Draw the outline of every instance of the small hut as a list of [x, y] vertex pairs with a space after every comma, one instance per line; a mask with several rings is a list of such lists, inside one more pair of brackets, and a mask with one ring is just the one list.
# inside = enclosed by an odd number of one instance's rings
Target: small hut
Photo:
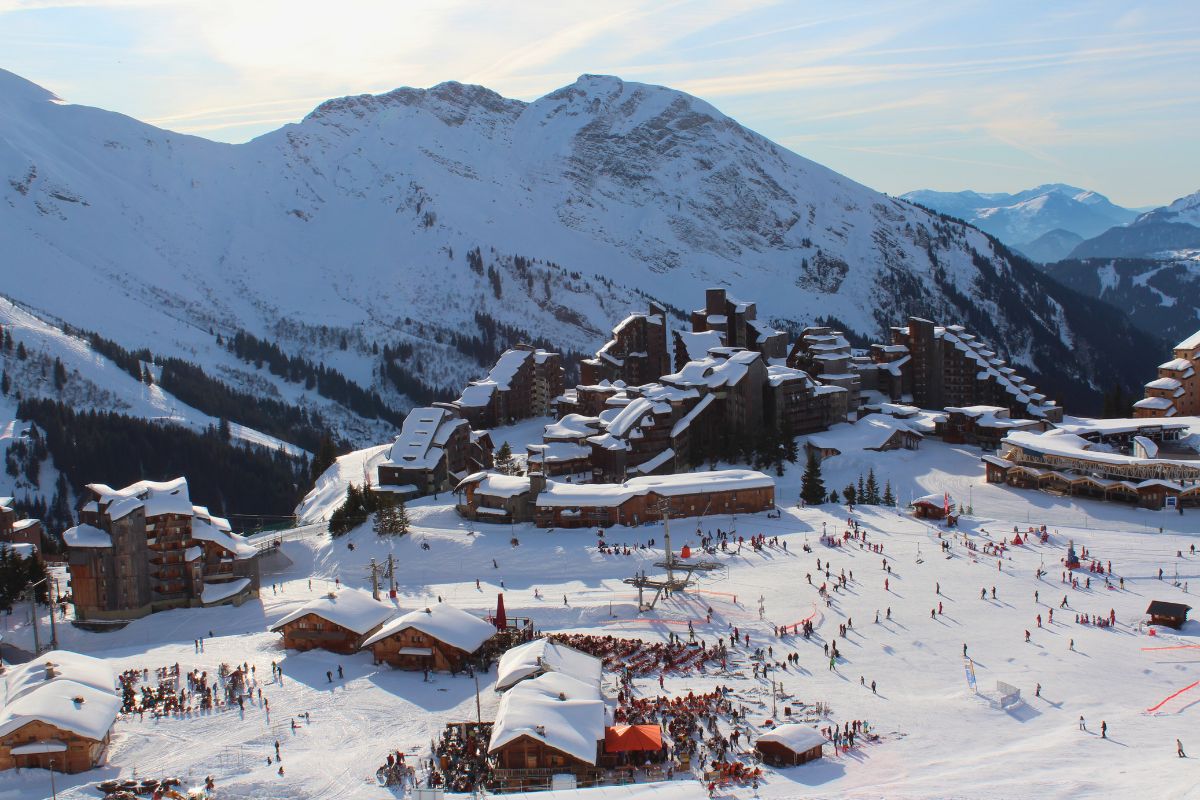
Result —
[[755, 745], [756, 750], [767, 764], [779, 767], [795, 766], [819, 759], [823, 756], [823, 744], [827, 741], [817, 729], [800, 724], [783, 724], [759, 737]]
[[926, 519], [940, 520], [945, 519], [953, 519], [951, 512], [954, 506], [954, 502], [948, 495], [938, 494], [931, 494], [916, 499], [910, 504], [916, 517]]
[[1181, 628], [1187, 621], [1187, 614], [1191, 607], [1185, 604], [1155, 600], [1150, 603], [1146, 613], [1150, 615], [1151, 624], [1166, 626], [1177, 629]]

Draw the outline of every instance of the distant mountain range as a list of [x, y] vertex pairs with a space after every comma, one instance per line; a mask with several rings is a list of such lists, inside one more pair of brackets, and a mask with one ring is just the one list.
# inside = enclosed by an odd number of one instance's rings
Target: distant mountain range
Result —
[[981, 193], [973, 191], [947, 192], [919, 189], [901, 197], [945, 214], [963, 219], [1036, 261], [1056, 260], [1065, 256], [1079, 243], [1103, 233], [1113, 227], [1130, 223], [1138, 217], [1138, 211], [1118, 206], [1099, 193], [1064, 184], [1047, 184], [1016, 193]]
[[1064, 184], [1047, 184], [1017, 193], [944, 192], [919, 190], [903, 194], [902, 198], [971, 223], [1036, 262], [1050, 263], [1064, 259], [1115, 258], [1150, 258], [1166, 253], [1166, 258], [1174, 258], [1174, 251], [1200, 248], [1200, 192], [1181, 198], [1166, 206], [1142, 212], [1116, 205], [1099, 193]]

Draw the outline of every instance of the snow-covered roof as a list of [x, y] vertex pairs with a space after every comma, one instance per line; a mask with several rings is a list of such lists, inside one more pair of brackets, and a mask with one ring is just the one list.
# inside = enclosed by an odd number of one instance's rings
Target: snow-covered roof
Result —
[[909, 505], [932, 505], [943, 509], [947, 503], [952, 507], [954, 504], [954, 499], [944, 494], [930, 494], [914, 499]]
[[418, 630], [441, 642], [468, 653], [473, 653], [496, 634], [496, 628], [490, 623], [447, 603], [439, 603], [430, 607], [410, 612], [390, 621], [363, 643], [363, 648], [409, 628]]
[[470, 474], [456, 485], [455, 492], [461, 491], [469, 484], [476, 484], [476, 493], [499, 497], [508, 498], [528, 492], [530, 488], [530, 481], [528, 477], [503, 475], [499, 473], [483, 471]]
[[1191, 350], [1196, 348], [1200, 348], [1200, 329], [1175, 346], [1174, 350]]
[[[702, 359], [687, 362], [679, 371], [662, 377], [661, 382], [678, 386], [706, 386], [710, 388], [735, 385], [745, 376], [749, 364], [760, 358], [760, 354], [754, 351], [732, 349], [727, 357], [720, 355], [711, 355]], [[721, 349], [717, 348], [710, 352], [719, 353]]]
[[65, 543], [68, 547], [103, 548], [112, 547], [111, 536], [106, 532], [89, 524], [82, 523], [65, 530], [62, 535]]
[[783, 745], [793, 752], [801, 753], [826, 743], [825, 737], [815, 728], [800, 724], [782, 724], [758, 737], [758, 742], [775, 742]]
[[14, 498], [10, 496], [0, 496], [0, 509], [9, 510], [11, 511], [14, 502]]
[[545, 488], [537, 500], [537, 507], [569, 507], [576, 506], [609, 507], [618, 506], [633, 497], [653, 493], [662, 496], [673, 496], [764, 488], [773, 488], [776, 484], [771, 477], [761, 472], [741, 469], [723, 470], [632, 478], [620, 484], [575, 484], [547, 481]]
[[88, 488], [97, 495], [97, 499], [100, 505], [107, 506], [106, 512], [113, 521], [123, 518], [138, 508], [144, 509], [145, 516], [152, 517], [167, 514], [191, 515], [193, 511], [185, 478], [180, 477], [167, 482], [140, 481], [117, 491], [102, 483], [88, 484]]
[[559, 440], [573, 440], [585, 438], [598, 432], [600, 428], [600, 421], [598, 417], [593, 417], [580, 414], [572, 413], [553, 423], [546, 425], [543, 430], [543, 437], [544, 441]]
[[716, 395], [708, 394], [701, 398], [699, 402], [674, 424], [671, 431], [671, 437], [673, 438], [678, 436], [689, 427], [692, 422], [714, 401]]
[[391, 447], [384, 465], [413, 469], [434, 469], [444, 454], [444, 446], [453, 431], [459, 427], [468, 425], [466, 420], [456, 417], [446, 409], [431, 407], [421, 407], [412, 409], [405, 419], [400, 433]]
[[668, 448], [650, 459], [637, 466], [637, 471], [643, 474], [647, 474], [652, 472], [675, 457], [674, 449]]
[[1158, 368], [1170, 371], [1177, 372], [1181, 371], [1186, 373], [1183, 377], [1190, 377], [1193, 372], [1194, 368], [1191, 361], [1181, 358], [1176, 358], [1167, 362], [1160, 364]]
[[842, 454], [851, 450], [878, 449], [885, 444], [899, 431], [914, 435], [920, 438], [923, 435], [914, 429], [910, 421], [882, 414], [873, 413], [865, 416], [854, 423], [837, 423], [824, 432], [808, 435], [807, 443], [821, 450], [835, 450]]
[[788, 381], [801, 381], [811, 385], [812, 380], [808, 373], [802, 370], [792, 368], [779, 364], [769, 364], [767, 368], [768, 383], [773, 387], [777, 387]]
[[248, 577], [240, 577], [230, 581], [215, 583], [204, 583], [201, 595], [201, 603], [206, 605], [223, 601], [240, 593], [252, 582]]
[[121, 699], [112, 688], [102, 690], [70, 680], [55, 680], [44, 683], [0, 708], [0, 736], [4, 736], [32, 722], [41, 722], [61, 730], [70, 732], [91, 740], [102, 740], [111, 729], [121, 705]]
[[1157, 397], [1146, 397], [1132, 404], [1136, 408], [1145, 408], [1157, 410], [1166, 410], [1174, 407], [1174, 403], [1171, 398]]
[[1163, 377], [1147, 382], [1144, 386], [1149, 389], [1174, 390], [1181, 388], [1181, 382], [1173, 378]]
[[218, 545], [231, 553], [238, 559], [252, 558], [258, 554], [256, 548], [205, 518], [195, 516], [192, 520], [191, 536], [194, 540], [207, 541]]
[[496, 714], [489, 745], [490, 753], [523, 736], [529, 736], [552, 748], [590, 764], [596, 763], [600, 741], [605, 737], [605, 704], [597, 686], [560, 674], [546, 674], [532, 680], [523, 682], [507, 691], [501, 699]]
[[1151, 429], [1163, 431], [1181, 431], [1190, 428], [1200, 430], [1200, 417], [1181, 417], [1171, 420], [1156, 418], [1125, 418], [1095, 419], [1079, 417], [1070, 417], [1055, 426], [1058, 430], [1082, 436], [1093, 433], [1106, 434], [1114, 434], [1143, 433]]
[[533, 676], [545, 673], [560, 673], [587, 684], [598, 686], [602, 675], [602, 660], [560, 643], [543, 638], [534, 640], [506, 651], [498, 662], [496, 686], [498, 690], [505, 690]]
[[114, 691], [115, 677], [112, 668], [102, 659], [70, 651], [55, 650], [44, 653], [28, 662], [8, 667], [5, 678], [3, 702], [7, 704], [47, 683], [60, 680], [71, 681], [103, 691]]
[[1113, 451], [1111, 446], [1094, 442], [1063, 429], [1056, 429], [1041, 433], [1017, 431], [1007, 434], [1003, 443], [1045, 455], [1081, 459], [1113, 466], [1167, 466], [1179, 471], [1200, 470], [1200, 460], [1140, 458]]
[[688, 360], [693, 361], [705, 358], [711, 348], [722, 346], [723, 342], [720, 333], [716, 331], [709, 330], [701, 332], [691, 332], [681, 331], [676, 334], [684, 347]]
[[608, 432], [614, 436], [621, 437], [628, 433], [631, 428], [641, 422], [643, 418], [654, 413], [654, 403], [646, 398], [639, 397], [634, 399], [619, 412], [607, 425]]
[[589, 459], [592, 448], [570, 442], [554, 441], [543, 444], [535, 444], [527, 445], [527, 461], [531, 463], [559, 463]]
[[358, 634], [365, 634], [391, 617], [395, 610], [392, 606], [374, 600], [371, 593], [358, 589], [346, 587], [337, 592], [323, 595], [313, 600], [279, 620], [269, 629], [274, 631], [311, 613]]

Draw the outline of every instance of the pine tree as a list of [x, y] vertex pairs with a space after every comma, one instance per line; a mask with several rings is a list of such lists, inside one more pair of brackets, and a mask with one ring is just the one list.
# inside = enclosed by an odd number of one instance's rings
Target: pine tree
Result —
[[872, 466], [869, 470], [865, 488], [866, 488], [866, 498], [865, 503], [873, 505], [878, 505], [880, 501], [879, 488]]
[[504, 441], [500, 447], [496, 452], [494, 461], [496, 469], [503, 474], [512, 474], [514, 467], [514, 462], [512, 452], [508, 442]]
[[865, 487], [864, 479], [861, 473], [859, 474], [857, 481], [855, 496], [859, 504], [869, 504], [869, 499]]
[[27, 352], [22, 341], [17, 344], [16, 355], [19, 360], [25, 360], [27, 357]]
[[884, 505], [890, 507], [894, 507], [896, 503], [895, 497], [891, 486], [890, 485], [890, 480], [885, 483], [885, 488], [882, 500]]
[[832, 490], [827, 501], [831, 504], [837, 504], [840, 499], [837, 490]]
[[314, 482], [336, 461], [337, 455], [336, 447], [330, 435], [325, 432], [319, 443], [311, 465], [311, 478]]
[[65, 386], [67, 378], [67, 374], [63, 363], [60, 358], [56, 357], [54, 363], [54, 369], [53, 374], [55, 387], [60, 393]]
[[848, 484], [843, 490], [843, 496], [844, 500], [847, 505], [855, 505], [857, 500], [857, 494], [853, 484]]
[[806, 467], [802, 478], [801, 493], [801, 499], [808, 505], [819, 505], [824, 501], [826, 491], [822, 479], [820, 463], [815, 452], [809, 449], [806, 463]]
[[6, 370], [0, 376], [0, 394], [7, 396], [11, 388], [11, 381]]
[[410, 525], [405, 506], [402, 500], [395, 496], [390, 496], [378, 502], [378, 509], [375, 513], [373, 528], [375, 533], [381, 535], [403, 535], [408, 533]]

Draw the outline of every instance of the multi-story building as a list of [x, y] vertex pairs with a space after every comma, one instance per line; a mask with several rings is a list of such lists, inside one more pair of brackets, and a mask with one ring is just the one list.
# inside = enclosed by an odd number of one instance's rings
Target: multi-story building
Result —
[[907, 327], [892, 328], [892, 345], [873, 347], [871, 352], [877, 375], [886, 371], [886, 379], [875, 378], [878, 388], [886, 391], [893, 401], [902, 400], [924, 408], [940, 409], [948, 407], [992, 406], [1006, 409], [1012, 418], [1033, 418], [1056, 422], [1062, 419], [1063, 410], [1002, 360], [993, 349], [959, 325], [940, 326], [928, 320], [911, 317]]
[[40, 520], [34, 519], [18, 519], [18, 515], [13, 506], [15, 501], [10, 497], [0, 497], [0, 544], [17, 545], [24, 545], [40, 552], [41, 548], [42, 528]]
[[130, 619], [173, 608], [228, 603], [238, 604], [259, 593], [258, 550], [231, 532], [229, 522], [192, 503], [184, 477], [161, 483], [144, 480], [117, 491], [104, 484], [89, 484], [90, 499], [79, 511], [80, 524], [65, 531], [71, 592], [78, 621]]
[[646, 314], [631, 314], [613, 329], [611, 338], [597, 352], [594, 358], [584, 359], [581, 363], [581, 382], [586, 385], [620, 381], [632, 385], [638, 385], [655, 380], [670, 369], [671, 361], [667, 343], [667, 326], [665, 311], [652, 303]]
[[389, 450], [386, 458], [377, 465], [377, 482], [374, 490], [409, 497], [425, 496], [452, 489], [466, 474], [493, 466], [490, 436], [484, 431], [472, 431], [468, 422], [458, 415], [458, 408], [448, 404], [444, 406], [415, 408], [408, 414], [396, 439]]
[[1173, 348], [1173, 359], [1158, 366], [1158, 377], [1145, 385], [1145, 398], [1135, 403], [1133, 413], [1136, 418], [1184, 416], [1200, 416], [1200, 330]]
[[562, 355], [520, 344], [504, 351], [486, 378], [469, 383], [459, 399], [452, 404], [463, 418], [476, 428], [490, 428], [530, 417], [551, 415], [555, 401], [564, 393]]
[[[712, 288], [705, 290], [705, 308], [694, 310], [691, 315], [692, 332], [716, 331], [720, 336], [722, 344], [727, 347], [742, 348], [759, 352], [766, 358], [784, 358], [787, 350], [787, 337], [785, 333], [774, 329], [758, 321], [756, 304], [728, 297], [725, 289]], [[676, 363], [680, 362], [680, 354], [676, 352]]]
[[787, 357], [787, 365], [813, 375], [821, 384], [840, 387], [845, 390], [847, 412], [858, 412], [861, 400], [861, 378], [859, 372], [852, 367], [853, 355], [850, 344], [842, 332], [825, 326], [816, 326], [805, 329], [793, 345]]

